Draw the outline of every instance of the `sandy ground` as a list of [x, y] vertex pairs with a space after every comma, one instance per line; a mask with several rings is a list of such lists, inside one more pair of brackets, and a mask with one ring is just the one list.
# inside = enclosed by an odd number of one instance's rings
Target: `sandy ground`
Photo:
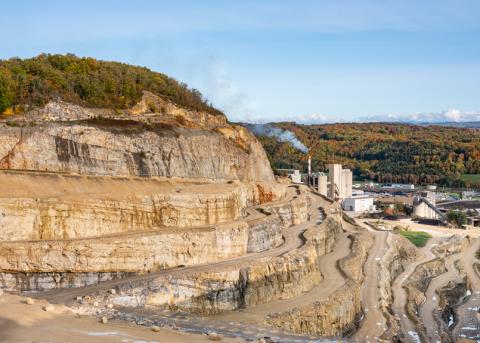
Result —
[[[103, 324], [94, 318], [84, 317], [78, 317], [65, 307], [56, 305], [54, 310], [47, 312], [41, 308], [48, 303], [38, 300], [32, 305], [27, 305], [24, 298], [16, 295], [4, 294], [0, 296], [0, 342], [7, 343], [38, 343], [42, 342], [61, 343], [67, 342], [74, 343], [94, 342], [109, 343], [117, 342], [122, 343], [172, 343], [211, 342], [206, 335], [184, 333], [161, 327], [159, 332], [154, 332], [148, 328], [117, 321], [113, 321]], [[229, 338], [221, 338], [225, 342], [243, 342], [243, 340]]]
[[[465, 318], [465, 322], [469, 322], [469, 327], [473, 324], [480, 329], [480, 322], [470, 313], [471, 309], [479, 306], [480, 296], [480, 281], [473, 270], [473, 262], [475, 259], [475, 253], [480, 247], [480, 230], [476, 229], [466, 230], [419, 224], [407, 219], [398, 221], [385, 221], [390, 224], [400, 224], [411, 229], [427, 232], [433, 236], [425, 247], [421, 249], [421, 257], [416, 261], [407, 266], [406, 270], [395, 279], [392, 285], [392, 290], [394, 297], [394, 301], [392, 308], [396, 316], [400, 321], [402, 329], [405, 334], [407, 342], [416, 342], [419, 340], [414, 335], [415, 329], [413, 324], [405, 314], [406, 293], [402, 286], [407, 280], [418, 265], [436, 257], [431, 250], [442, 237], [447, 237], [455, 234], [477, 238], [468, 250], [464, 252], [450, 256], [446, 259], [447, 269], [447, 273], [442, 274], [432, 280], [426, 293], [426, 301], [421, 307], [420, 312], [420, 316], [426, 327], [427, 333], [432, 341], [439, 341], [437, 328], [432, 316], [432, 312], [438, 305], [438, 300], [434, 290], [443, 286], [449, 281], [457, 277], [457, 273], [452, 263], [458, 259], [462, 262], [466, 273], [472, 282], [472, 286], [474, 294], [468, 302], [458, 308], [459, 318]], [[458, 335], [458, 327], [462, 328], [462, 319], [456, 330]]]
[[421, 224], [414, 222], [410, 219], [402, 219], [397, 221], [383, 220], [387, 223], [394, 226], [399, 225], [415, 230], [425, 231], [433, 236], [450, 236], [456, 234], [464, 236], [468, 235], [472, 237], [480, 237], [480, 228], [472, 229], [468, 230], [460, 229], [453, 229], [441, 226], [435, 226], [431, 225]]

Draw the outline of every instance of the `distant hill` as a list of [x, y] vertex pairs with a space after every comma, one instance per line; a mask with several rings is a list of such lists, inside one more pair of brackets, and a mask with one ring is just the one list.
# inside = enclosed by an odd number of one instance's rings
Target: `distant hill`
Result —
[[466, 128], [480, 128], [480, 121], [472, 121], [468, 122], [444, 122], [432, 124], [433, 123], [426, 123], [422, 125], [436, 125], [453, 127]]
[[130, 108], [141, 99], [143, 91], [149, 91], [157, 95], [162, 96], [181, 106], [195, 110], [220, 115], [224, 114], [212, 106], [205, 100], [200, 92], [163, 74], [155, 72], [143, 67], [134, 66], [116, 62], [107, 62], [88, 57], [81, 58], [71, 54], [59, 55], [42, 54], [36, 57], [25, 59], [14, 58], [6, 60], [0, 60], [0, 113], [20, 113], [31, 107], [43, 106], [50, 100], [60, 99], [72, 103], [88, 107], [98, 107], [118, 109]]
[[[302, 125], [289, 122], [271, 124], [275, 127], [290, 131], [310, 150], [314, 170], [325, 170], [326, 164], [334, 162], [343, 164], [352, 169], [356, 178], [388, 182], [432, 183], [461, 186], [466, 178], [461, 179], [462, 174], [480, 174], [480, 130], [436, 125], [420, 125], [385, 123], [350, 123], [315, 125]], [[306, 171], [307, 154], [297, 149], [282, 137], [264, 134], [265, 130], [253, 130], [263, 145], [274, 168], [293, 168]]]

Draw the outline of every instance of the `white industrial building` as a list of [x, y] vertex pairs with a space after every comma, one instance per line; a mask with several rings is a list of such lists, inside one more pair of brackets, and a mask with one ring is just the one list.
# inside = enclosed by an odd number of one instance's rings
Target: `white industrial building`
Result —
[[294, 183], [299, 184], [297, 183], [302, 183], [301, 176], [301, 174], [299, 170], [291, 169], [277, 169], [277, 173], [283, 176], [287, 176], [291, 179], [292, 183]]
[[413, 190], [415, 189], [415, 185], [413, 184], [404, 184], [394, 183], [392, 184], [387, 184], [381, 187], [383, 189], [388, 189], [405, 190]]
[[376, 210], [374, 203], [374, 197], [367, 195], [360, 195], [362, 196], [351, 197], [345, 198], [342, 202], [342, 206], [343, 210], [347, 211], [358, 212], [362, 213], [365, 212], [372, 212]]
[[444, 214], [437, 209], [436, 204], [436, 198], [434, 192], [427, 191], [423, 191], [414, 197], [413, 206], [413, 217], [421, 218], [426, 219], [433, 219], [444, 220]]
[[332, 199], [344, 199], [352, 196], [352, 177], [353, 179], [352, 171], [348, 169], [342, 169], [342, 165], [338, 164], [328, 164], [328, 175], [322, 172], [312, 173], [311, 166], [311, 159], [309, 156], [308, 161], [308, 172], [306, 180], [311, 187], [316, 188], [319, 193]]
[[328, 196], [333, 199], [344, 199], [352, 196], [352, 172], [348, 169], [342, 169], [342, 165], [338, 164], [328, 164], [329, 173], [328, 177], [329, 185]]

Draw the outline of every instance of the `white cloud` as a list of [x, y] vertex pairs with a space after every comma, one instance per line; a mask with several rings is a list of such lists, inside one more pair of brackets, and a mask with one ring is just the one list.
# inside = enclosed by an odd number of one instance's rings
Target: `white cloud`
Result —
[[449, 109], [444, 111], [439, 112], [427, 113], [417, 113], [405, 115], [388, 114], [382, 115], [378, 115], [366, 116], [359, 119], [359, 121], [374, 121], [372, 122], [381, 121], [406, 122], [412, 122], [416, 123], [421, 122], [431, 123], [450, 122], [461, 122], [480, 121], [480, 111], [464, 111], [457, 109]]

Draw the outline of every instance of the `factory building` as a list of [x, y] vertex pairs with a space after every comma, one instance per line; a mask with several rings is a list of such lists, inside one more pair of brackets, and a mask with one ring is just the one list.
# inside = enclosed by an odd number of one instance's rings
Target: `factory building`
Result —
[[352, 194], [352, 172], [348, 169], [342, 169], [342, 166], [339, 164], [328, 164], [329, 173], [328, 177], [329, 185], [328, 196], [333, 199], [342, 199], [350, 197]]
[[342, 169], [342, 165], [338, 164], [328, 164], [328, 175], [321, 172], [312, 172], [311, 162], [311, 158], [309, 155], [308, 162], [306, 179], [305, 183], [317, 190], [322, 195], [335, 199], [344, 199], [352, 196], [352, 172], [348, 169]]
[[341, 173], [341, 177], [340, 198], [344, 199], [352, 196], [352, 178], [353, 178], [351, 170], [347, 169], [342, 169]]
[[444, 220], [444, 214], [437, 209], [436, 205], [435, 192], [425, 191], [420, 193], [414, 197], [413, 206], [413, 217], [416, 217], [426, 219], [431, 219]]
[[376, 211], [374, 203], [374, 197], [367, 195], [360, 195], [362, 196], [350, 197], [343, 200], [342, 205], [343, 210], [348, 211], [363, 213], [364, 212], [372, 212]]
[[312, 173], [311, 178], [310, 186], [317, 190], [321, 195], [329, 197], [328, 196], [328, 175], [322, 172], [315, 172], [317, 173]]
[[318, 175], [317, 182], [317, 189], [320, 194], [324, 196], [328, 196], [328, 176], [322, 173], [322, 175]]

